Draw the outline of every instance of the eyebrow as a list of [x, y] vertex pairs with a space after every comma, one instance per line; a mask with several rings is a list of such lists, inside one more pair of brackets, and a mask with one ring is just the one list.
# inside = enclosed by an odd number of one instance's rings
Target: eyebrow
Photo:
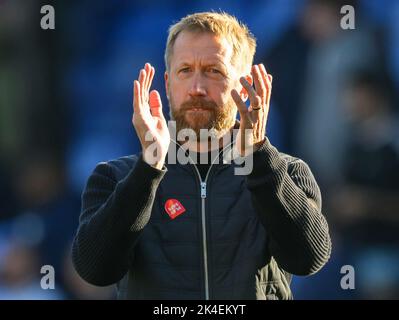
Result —
[[[211, 66], [223, 67], [227, 72], [227, 67], [224, 62], [220, 61], [219, 62], [215, 62], [205, 63], [201, 66], [206, 67], [213, 67]], [[186, 66], [191, 66], [192, 64], [188, 62], [185, 61], [181, 63], [176, 67], [180, 68]]]

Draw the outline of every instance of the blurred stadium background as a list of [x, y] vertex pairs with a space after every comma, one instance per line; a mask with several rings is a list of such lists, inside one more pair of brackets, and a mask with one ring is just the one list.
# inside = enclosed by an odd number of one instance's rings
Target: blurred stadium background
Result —
[[[255, 63], [263, 62], [275, 78], [268, 128], [269, 139], [282, 151], [301, 157], [309, 163], [322, 189], [324, 212], [330, 224], [333, 241], [333, 255], [325, 268], [314, 276], [293, 279], [293, 291], [295, 299], [399, 299], [399, 136], [398, 109], [399, 67], [399, 0], [365, 0], [351, 1], [329, 0], [276, 0], [126, 1], [73, 1], [0, 0], [0, 299], [114, 299], [114, 288], [99, 288], [88, 285], [74, 273], [69, 256], [70, 242], [77, 228], [80, 206], [80, 195], [88, 176], [98, 162], [137, 152], [139, 144], [131, 123], [132, 107], [132, 83], [144, 63], [150, 61], [157, 70], [154, 87], [163, 92], [164, 52], [168, 26], [188, 13], [212, 10], [223, 10], [235, 15], [247, 24], [259, 40]], [[341, 30], [340, 25], [340, 7], [345, 4], [355, 5], [356, 30]], [[54, 5], [56, 30], [40, 29], [40, 7], [46, 4]], [[54, 265], [56, 283], [55, 290], [44, 290], [40, 288], [41, 265]], [[352, 265], [356, 271], [355, 290], [343, 290], [340, 285], [342, 265]], [[167, 102], [163, 94], [164, 112], [168, 113]]]

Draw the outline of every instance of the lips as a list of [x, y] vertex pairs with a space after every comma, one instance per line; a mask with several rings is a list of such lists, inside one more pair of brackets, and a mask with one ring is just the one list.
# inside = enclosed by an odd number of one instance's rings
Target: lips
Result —
[[210, 111], [209, 108], [195, 107], [191, 107], [193, 108], [190, 108], [186, 111]]

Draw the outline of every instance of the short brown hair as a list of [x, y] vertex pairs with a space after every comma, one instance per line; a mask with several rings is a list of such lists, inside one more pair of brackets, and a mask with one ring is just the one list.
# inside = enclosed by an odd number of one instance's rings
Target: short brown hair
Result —
[[223, 37], [232, 44], [233, 50], [233, 59], [232, 63], [241, 62], [241, 66], [244, 68], [247, 66], [251, 67], [256, 48], [256, 40], [255, 38], [246, 25], [238, 21], [235, 17], [223, 12], [203, 12], [188, 15], [175, 24], [170, 26], [165, 53], [165, 61], [166, 69], [169, 70], [170, 66], [170, 58], [173, 53], [173, 47], [177, 37], [182, 31], [201, 32], [209, 32], [219, 37]]

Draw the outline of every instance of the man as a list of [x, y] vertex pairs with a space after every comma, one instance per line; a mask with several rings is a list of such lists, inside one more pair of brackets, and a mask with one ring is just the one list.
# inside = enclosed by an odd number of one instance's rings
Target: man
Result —
[[[252, 66], [256, 43], [248, 28], [226, 13], [198, 13], [186, 17], [170, 28], [165, 55], [166, 68], [165, 82], [172, 118], [176, 124], [177, 134], [185, 130], [190, 133], [173, 142], [164, 117], [159, 93], [150, 89], [155, 70], [148, 62], [134, 83], [134, 104], [133, 124], [142, 145], [142, 153], [99, 164], [90, 177], [84, 192], [79, 228], [73, 244], [73, 259], [75, 267], [82, 278], [95, 285], [103, 286], [118, 283], [118, 298], [137, 299], [292, 299], [290, 287], [291, 274], [308, 275], [317, 272], [329, 258], [331, 246], [327, 223], [321, 212], [321, 198], [319, 189], [308, 166], [301, 160], [278, 152], [270, 143], [265, 134], [272, 80], [262, 64]], [[235, 159], [252, 159], [253, 169], [246, 175], [236, 174], [240, 163], [219, 161], [212, 154], [224, 151], [228, 146], [232, 146]], [[202, 163], [171, 161], [168, 156], [181, 150], [210, 158], [212, 163]], [[234, 127], [238, 132], [231, 145], [226, 137], [232, 137]], [[203, 138], [200, 129], [208, 129], [213, 133]], [[237, 109], [240, 114], [240, 123], [235, 123]], [[250, 102], [249, 109], [244, 102], [248, 97]]]

